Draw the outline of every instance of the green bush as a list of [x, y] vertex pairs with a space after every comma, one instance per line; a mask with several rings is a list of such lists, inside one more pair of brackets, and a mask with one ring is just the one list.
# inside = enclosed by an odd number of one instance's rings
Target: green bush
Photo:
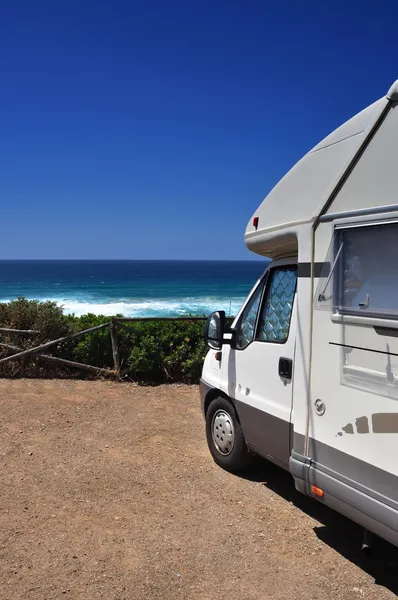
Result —
[[[193, 383], [199, 380], [203, 362], [207, 349], [203, 340], [204, 321], [158, 321], [130, 322], [117, 325], [117, 331], [122, 371], [125, 377], [141, 383], [185, 382]], [[110, 317], [89, 314], [79, 317], [63, 314], [62, 309], [53, 302], [40, 302], [20, 298], [9, 303], [0, 303], [0, 327], [16, 329], [36, 329], [40, 333], [28, 336], [13, 334], [0, 334], [0, 341], [4, 344], [11, 344], [23, 349], [39, 345], [44, 342], [63, 337], [111, 321]], [[80, 337], [68, 340], [49, 349], [44, 353], [103, 368], [113, 369], [113, 356], [109, 329], [105, 328]], [[11, 361], [0, 366], [0, 376], [55, 377], [87, 377], [86, 373], [75, 369], [70, 369], [32, 357]], [[0, 346], [0, 356], [2, 357], [15, 352]]]
[[43, 302], [35, 300], [29, 300], [21, 297], [16, 300], [8, 303], [0, 303], [0, 326], [12, 329], [33, 330], [37, 330], [41, 333], [29, 338], [43, 342], [65, 336], [72, 332], [71, 325], [63, 314], [62, 309], [54, 302], [49, 301]]
[[[6, 348], [4, 344], [14, 346], [22, 350], [37, 346], [45, 342], [67, 336], [73, 332], [72, 324], [64, 316], [61, 308], [57, 306], [55, 302], [41, 302], [34, 300], [27, 300], [21, 297], [14, 301], [7, 303], [0, 303], [0, 327], [12, 329], [37, 330], [38, 333], [27, 335], [4, 333], [0, 333], [0, 342], [4, 345], [0, 346], [0, 357], [4, 357], [19, 351]], [[70, 375], [64, 368], [60, 374], [53, 365], [33, 356], [8, 362], [0, 366], [0, 376], [50, 377], [56, 375]], [[60, 351], [63, 347], [58, 346], [47, 353]]]
[[206, 348], [203, 339], [204, 322], [198, 321], [152, 321], [129, 324], [123, 337], [127, 337], [123, 348], [129, 372], [139, 380], [156, 382], [167, 381], [174, 381], [191, 382], [198, 381], [206, 352]]
[[[122, 371], [130, 378], [136, 381], [148, 383], [177, 382], [193, 383], [199, 380], [206, 349], [203, 339], [204, 321], [160, 321], [130, 322], [117, 325], [117, 334]], [[104, 329], [82, 337], [72, 350], [71, 356], [73, 360], [107, 368], [113, 368], [113, 358], [109, 330]], [[74, 326], [80, 331], [108, 321], [110, 318], [91, 315], [86, 315], [79, 318], [73, 317]]]
[[[68, 358], [75, 361], [105, 368], [113, 368], [113, 364], [112, 349], [109, 328], [106, 328], [87, 334], [74, 340], [72, 346], [68, 350]], [[68, 316], [67, 318], [75, 332], [82, 331], [101, 324], [107, 323], [112, 319], [104, 316], [97, 316], [93, 314], [88, 314], [80, 317]]]

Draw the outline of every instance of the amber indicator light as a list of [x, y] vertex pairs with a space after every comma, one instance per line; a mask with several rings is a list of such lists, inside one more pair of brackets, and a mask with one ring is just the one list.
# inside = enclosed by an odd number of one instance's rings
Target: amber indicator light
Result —
[[311, 488], [312, 493], [317, 496], [319, 497], [323, 497], [324, 495], [324, 491], [316, 486], [314, 484]]

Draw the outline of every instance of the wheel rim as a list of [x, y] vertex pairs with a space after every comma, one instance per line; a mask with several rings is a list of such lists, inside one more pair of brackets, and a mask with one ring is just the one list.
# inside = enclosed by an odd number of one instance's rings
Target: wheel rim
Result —
[[212, 436], [213, 442], [219, 452], [223, 455], [227, 455], [231, 453], [233, 449], [235, 436], [233, 422], [231, 416], [224, 410], [220, 409], [214, 414], [212, 422]]

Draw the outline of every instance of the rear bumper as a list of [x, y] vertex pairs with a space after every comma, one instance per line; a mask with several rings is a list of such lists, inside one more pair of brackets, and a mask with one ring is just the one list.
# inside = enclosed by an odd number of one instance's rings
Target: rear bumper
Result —
[[203, 416], [205, 416], [205, 400], [208, 393], [214, 388], [203, 380], [204, 379], [200, 379], [199, 387], [200, 393], [201, 407]]

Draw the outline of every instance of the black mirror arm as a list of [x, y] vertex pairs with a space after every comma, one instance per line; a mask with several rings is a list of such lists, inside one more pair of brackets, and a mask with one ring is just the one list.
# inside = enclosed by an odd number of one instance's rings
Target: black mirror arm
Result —
[[[228, 326], [224, 328], [223, 345], [230, 345], [233, 350], [235, 346], [236, 333], [236, 329], [232, 326], [228, 327]], [[232, 336], [229, 338], [224, 338], [225, 334], [228, 334]]]

